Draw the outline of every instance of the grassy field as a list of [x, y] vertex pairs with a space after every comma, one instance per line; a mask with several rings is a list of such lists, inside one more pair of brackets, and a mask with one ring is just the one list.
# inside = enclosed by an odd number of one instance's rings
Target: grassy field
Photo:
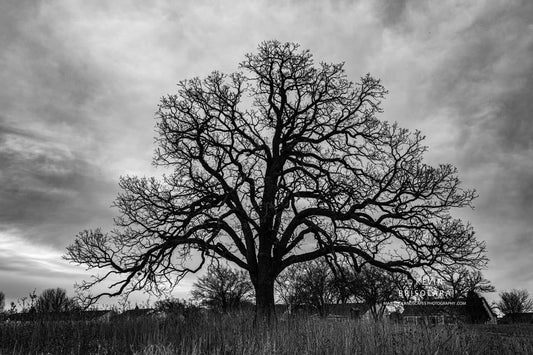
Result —
[[0, 324], [0, 354], [425, 354], [533, 354], [533, 326], [436, 326], [430, 327], [401, 325], [386, 323], [370, 323], [347, 320], [333, 320], [313, 318], [282, 320], [272, 327], [253, 327], [253, 318], [248, 313], [219, 316], [159, 319], [147, 318], [131, 320], [119, 320], [106, 323], [42, 322]]

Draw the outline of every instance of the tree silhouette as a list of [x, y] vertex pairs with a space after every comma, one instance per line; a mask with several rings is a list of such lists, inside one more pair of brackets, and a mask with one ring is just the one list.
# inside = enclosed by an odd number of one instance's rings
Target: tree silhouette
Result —
[[462, 298], [466, 298], [469, 292], [484, 293], [495, 292], [495, 288], [488, 279], [484, 278], [482, 272], [478, 270], [473, 270], [463, 267], [452, 267], [441, 271], [437, 274], [442, 278], [442, 283], [438, 285], [438, 289], [446, 294], [450, 298], [455, 301], [456, 301]]
[[2, 292], [0, 292], [0, 313], [3, 313], [4, 312], [5, 304], [5, 294]]
[[513, 290], [500, 293], [501, 300], [497, 303], [497, 308], [505, 314], [516, 313], [520, 313], [529, 312], [533, 310], [533, 300], [529, 297], [529, 293], [525, 290], [521, 290], [513, 289]]
[[311, 306], [321, 316], [326, 316], [328, 312], [328, 305], [338, 300], [338, 295], [334, 286], [335, 277], [328, 263], [323, 258], [304, 263], [290, 266], [283, 271], [277, 281], [276, 288], [280, 297], [287, 304], [291, 306], [304, 305]]
[[168, 172], [161, 178], [122, 177], [115, 205], [120, 211], [116, 229], [107, 234], [97, 230], [81, 232], [67, 251], [66, 259], [95, 269], [104, 268], [106, 272], [80, 285], [81, 290], [88, 290], [95, 284], [113, 278], [111, 290], [91, 297], [113, 296], [141, 289], [158, 292], [174, 286], [185, 274], [199, 271], [209, 258], [223, 258], [247, 271], [255, 290], [258, 315], [268, 318], [274, 309], [274, 281], [287, 266], [339, 253], [354, 255], [379, 268], [408, 274], [410, 269], [435, 265], [476, 264], [485, 262], [484, 245], [476, 240], [471, 226], [451, 217], [449, 209], [470, 206], [476, 192], [462, 189], [454, 167], [446, 164], [433, 167], [423, 163], [423, 136], [375, 118], [386, 91], [379, 81], [366, 74], [357, 84], [347, 80], [342, 64], [314, 63], [309, 50], [300, 50], [297, 44], [268, 41], [260, 44], [256, 53], [248, 54], [240, 65], [241, 72], [226, 75], [215, 71], [206, 78], [180, 81], [177, 94], [162, 97], [157, 114], [157, 147], [153, 163]]
[[193, 284], [193, 288], [191, 292], [193, 299], [223, 312], [237, 308], [245, 302], [250, 300], [253, 293], [253, 287], [247, 274], [242, 271], [236, 271], [226, 267], [219, 266], [209, 268], [207, 275], [199, 278], [197, 282]]
[[154, 309], [164, 312], [168, 314], [183, 314], [187, 306], [186, 302], [176, 298], [164, 298], [166, 299], [157, 300], [154, 305]]
[[61, 288], [57, 288], [55, 289], [51, 288], [43, 291], [38, 297], [35, 303], [35, 311], [38, 313], [61, 312], [67, 312], [81, 309], [80, 307], [76, 302], [76, 301], [68, 297], [65, 290]]
[[410, 299], [406, 296], [402, 297], [402, 294], [410, 293], [412, 284], [410, 279], [401, 273], [393, 273], [386, 270], [352, 258], [353, 259], [344, 259], [342, 263], [330, 263], [335, 274], [335, 278], [337, 289], [341, 289], [349, 298], [365, 303], [368, 307], [373, 318], [376, 320], [382, 319], [385, 312], [387, 303], [395, 301], [406, 300]]

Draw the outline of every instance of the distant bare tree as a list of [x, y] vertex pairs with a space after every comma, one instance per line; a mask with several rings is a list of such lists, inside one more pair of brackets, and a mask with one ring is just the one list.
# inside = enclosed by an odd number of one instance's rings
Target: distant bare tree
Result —
[[395, 297], [398, 301], [407, 302], [412, 301], [415, 295], [420, 293], [424, 289], [419, 283], [403, 274], [398, 273], [394, 273], [390, 275], [391, 277], [390, 281], [394, 286], [397, 296]]
[[327, 306], [335, 301], [336, 297], [335, 291], [333, 287], [334, 276], [330, 267], [322, 258], [305, 263], [294, 265], [288, 268], [280, 275], [277, 288], [285, 291], [280, 293], [287, 303], [291, 305], [306, 305], [310, 306], [317, 311], [320, 316], [327, 316]]
[[365, 303], [369, 308], [372, 317], [376, 320], [381, 320], [385, 312], [387, 303], [400, 300], [409, 301], [413, 291], [414, 280], [411, 275], [400, 273], [391, 272], [374, 266], [363, 259], [352, 257], [343, 257], [345, 258], [330, 259], [329, 264], [335, 275], [334, 285], [337, 290], [341, 290], [344, 295], [350, 299]]
[[442, 278], [442, 284], [438, 285], [439, 290], [449, 293], [449, 299], [456, 301], [462, 298], [466, 298], [469, 292], [486, 293], [495, 292], [495, 288], [488, 279], [484, 278], [482, 272], [478, 270], [465, 268], [466, 267], [458, 267], [456, 268], [448, 268], [441, 271], [437, 274]]
[[20, 308], [20, 312], [22, 313], [35, 312], [35, 307], [37, 300], [38, 296], [36, 293], [36, 289], [32, 290], [34, 291], [29, 292], [28, 296], [24, 296], [16, 300]]
[[65, 312], [77, 310], [80, 310], [80, 306], [76, 302], [75, 300], [68, 297], [65, 290], [61, 288], [51, 288], [43, 291], [39, 296], [35, 304], [35, 310], [37, 313], [58, 312]]
[[363, 302], [369, 307], [372, 317], [376, 320], [382, 319], [388, 302], [399, 300], [399, 295], [393, 274], [384, 270], [366, 264], [359, 273], [354, 273], [351, 283], [352, 291], [355, 298]]
[[223, 312], [239, 307], [243, 302], [252, 300], [253, 295], [253, 287], [247, 274], [242, 271], [237, 271], [227, 267], [219, 266], [211, 266], [208, 270], [207, 275], [199, 278], [197, 282], [193, 284], [193, 288], [191, 292], [193, 299]]
[[530, 297], [528, 291], [524, 289], [520, 290], [514, 289], [513, 290], [500, 293], [501, 300], [496, 304], [498, 309], [505, 314], [516, 313], [523, 313], [533, 311], [533, 301]]
[[0, 292], [0, 313], [3, 313], [4, 312], [5, 304], [5, 294], [2, 292]]
[[352, 290], [346, 279], [341, 276], [345, 275], [338, 274], [336, 269], [332, 269], [334, 270], [333, 276], [333, 280], [331, 282], [331, 289], [334, 296], [335, 303], [339, 304], [345, 304], [349, 302], [349, 301], [353, 299], [353, 295]]
[[187, 306], [186, 302], [176, 298], [167, 298], [165, 299], [159, 300], [155, 302], [154, 307], [156, 310], [166, 312], [164, 313], [176, 314], [183, 313], [183, 311]]
[[277, 296], [279, 301], [287, 305], [293, 305], [296, 300], [295, 292], [294, 283], [297, 277], [298, 268], [292, 266], [287, 268], [276, 278], [275, 289], [275, 293]]

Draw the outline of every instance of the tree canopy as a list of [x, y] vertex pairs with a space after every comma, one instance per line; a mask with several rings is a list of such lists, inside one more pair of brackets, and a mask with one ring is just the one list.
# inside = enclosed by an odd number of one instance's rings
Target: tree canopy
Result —
[[486, 293], [495, 292], [495, 288], [488, 279], [484, 277], [481, 271], [469, 269], [464, 267], [451, 267], [443, 270], [439, 271], [438, 275], [442, 278], [443, 283], [437, 286], [440, 290], [445, 292], [452, 299], [456, 301], [462, 298], [467, 298], [469, 292]]
[[81, 309], [76, 300], [67, 296], [65, 289], [59, 288], [51, 288], [49, 289], [45, 289], [38, 297], [35, 304], [35, 310], [37, 313], [60, 312], [67, 312]]
[[356, 83], [349, 81], [341, 64], [315, 63], [309, 50], [301, 50], [298, 44], [267, 41], [259, 44], [257, 52], [248, 54], [239, 66], [240, 72], [229, 74], [215, 72], [203, 79], [195, 78], [179, 82], [177, 93], [162, 97], [157, 114], [157, 146], [153, 163], [167, 173], [161, 179], [131, 176], [121, 177], [121, 190], [115, 203], [120, 213], [113, 231], [104, 234], [98, 229], [81, 232], [67, 251], [67, 260], [107, 272], [80, 285], [86, 290], [96, 283], [110, 280], [111, 290], [96, 297], [126, 293], [139, 289], [157, 291], [176, 284], [186, 273], [199, 271], [210, 258], [223, 258], [247, 271], [254, 286], [258, 308], [269, 314], [274, 305], [274, 280], [287, 266], [335, 254], [352, 255], [376, 267], [393, 272], [409, 273], [412, 268], [460, 264], [473, 265], [485, 262], [484, 244], [476, 240], [472, 227], [451, 216], [450, 209], [470, 206], [476, 191], [462, 188], [455, 167], [446, 163], [435, 167], [423, 163], [423, 135], [377, 119], [381, 101], [387, 92], [379, 80], [367, 74]]
[[506, 291], [500, 293], [500, 300], [497, 304], [497, 308], [504, 314], [521, 313], [533, 311], [533, 300], [531, 299], [527, 290], [522, 290], [512, 289], [514, 290]]
[[285, 269], [277, 278], [275, 288], [281, 301], [288, 305], [293, 306], [304, 305], [311, 306], [321, 316], [327, 315], [328, 309], [328, 305], [334, 303], [339, 303], [339, 296], [334, 283], [335, 279], [332, 270], [326, 261], [322, 258], [305, 263], [292, 265]]
[[238, 271], [225, 267], [219, 265], [217, 268], [213, 266], [209, 268], [208, 272], [205, 276], [201, 277], [193, 284], [193, 288], [191, 292], [194, 301], [198, 301], [202, 304], [223, 312], [236, 309], [241, 306], [246, 302], [250, 301], [253, 295], [253, 287], [249, 279], [248, 274], [243, 271]]

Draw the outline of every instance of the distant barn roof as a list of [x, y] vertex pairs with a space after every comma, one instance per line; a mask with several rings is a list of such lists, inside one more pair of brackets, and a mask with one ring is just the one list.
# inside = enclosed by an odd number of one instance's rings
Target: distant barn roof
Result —
[[469, 313], [465, 302], [451, 304], [443, 302], [427, 302], [429, 303], [417, 304], [405, 304], [404, 307], [403, 316], [421, 316], [444, 315], [461, 316], [465, 316], [469, 315]]
[[533, 313], [510, 313], [501, 318], [498, 322], [499, 323], [503, 324], [524, 323], [529, 323], [533, 324]]

